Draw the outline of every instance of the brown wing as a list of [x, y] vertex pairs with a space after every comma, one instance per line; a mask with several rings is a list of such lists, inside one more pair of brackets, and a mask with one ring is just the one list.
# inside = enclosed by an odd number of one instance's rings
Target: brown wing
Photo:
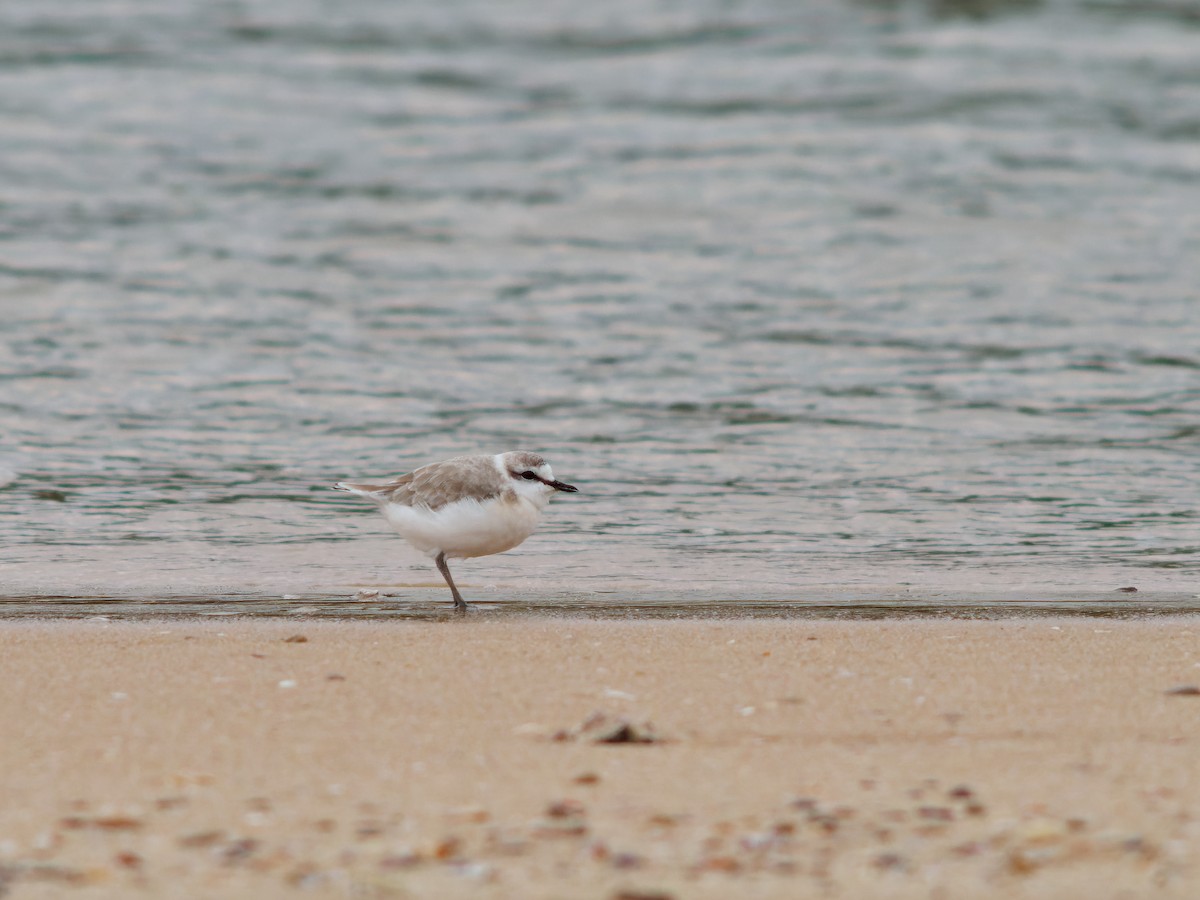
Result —
[[463, 499], [473, 498], [479, 500], [489, 499], [499, 496], [508, 486], [505, 479], [496, 468], [490, 456], [468, 456], [428, 465], [394, 479], [376, 489], [376, 493], [386, 497], [389, 502], [412, 506], [424, 506], [434, 510]]

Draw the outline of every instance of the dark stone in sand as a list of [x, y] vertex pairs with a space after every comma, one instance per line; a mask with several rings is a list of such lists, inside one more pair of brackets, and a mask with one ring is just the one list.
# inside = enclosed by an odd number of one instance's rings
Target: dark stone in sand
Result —
[[1170, 696], [1200, 696], [1200, 686], [1192, 685], [1184, 685], [1168, 689], [1165, 693]]

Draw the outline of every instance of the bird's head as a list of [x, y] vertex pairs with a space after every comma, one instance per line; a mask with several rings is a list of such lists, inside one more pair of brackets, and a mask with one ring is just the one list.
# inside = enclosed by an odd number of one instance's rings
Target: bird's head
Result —
[[526, 451], [511, 451], [500, 455], [499, 462], [502, 468], [512, 483], [512, 487], [521, 495], [543, 499], [556, 492], [577, 492], [579, 488], [555, 479], [550, 465], [540, 455]]

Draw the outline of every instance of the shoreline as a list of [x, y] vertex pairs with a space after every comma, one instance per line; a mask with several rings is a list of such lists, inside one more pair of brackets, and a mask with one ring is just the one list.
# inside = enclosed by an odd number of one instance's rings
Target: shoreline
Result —
[[[15, 727], [0, 745], [0, 878], [15, 897], [61, 896], [68, 887], [86, 887], [87, 897], [125, 896], [135, 888], [154, 896], [460, 896], [586, 897], [855, 896], [919, 897], [1192, 896], [1200, 869], [1192, 811], [1200, 801], [1195, 761], [1200, 696], [1168, 691], [1200, 685], [1200, 624], [1191, 619], [815, 620], [599, 620], [530, 617], [514, 621], [157, 620], [145, 622], [9, 620], [0, 624], [0, 716]], [[598, 743], [624, 722], [646, 743]]]
[[[560, 621], [735, 621], [742, 620], [805, 621], [953, 620], [1011, 620], [1059, 618], [1109, 620], [1183, 619], [1200, 615], [1200, 596], [1192, 592], [1120, 592], [928, 591], [824, 589], [754, 597], [700, 592], [638, 592], [634, 601], [624, 594], [521, 594], [521, 600], [512, 600], [499, 591], [470, 598], [467, 619], [477, 623]], [[255, 591], [200, 593], [0, 593], [0, 622], [99, 619], [132, 622], [200, 622], [217, 620], [363, 622], [410, 621], [443, 622], [456, 618], [444, 586], [421, 591], [373, 588], [334, 593], [325, 591], [289, 594]]]

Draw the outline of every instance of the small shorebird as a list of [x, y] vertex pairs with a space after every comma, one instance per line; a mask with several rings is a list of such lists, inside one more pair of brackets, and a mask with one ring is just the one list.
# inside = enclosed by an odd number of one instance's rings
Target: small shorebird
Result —
[[455, 609], [463, 610], [467, 607], [451, 576], [446, 559], [478, 557], [502, 552], [521, 544], [533, 531], [551, 495], [557, 492], [577, 492], [578, 488], [554, 479], [550, 465], [539, 455], [525, 451], [512, 451], [491, 456], [463, 456], [428, 465], [380, 484], [338, 482], [333, 489], [357, 494], [376, 503], [393, 528], [409, 543], [432, 558], [452, 591]]

